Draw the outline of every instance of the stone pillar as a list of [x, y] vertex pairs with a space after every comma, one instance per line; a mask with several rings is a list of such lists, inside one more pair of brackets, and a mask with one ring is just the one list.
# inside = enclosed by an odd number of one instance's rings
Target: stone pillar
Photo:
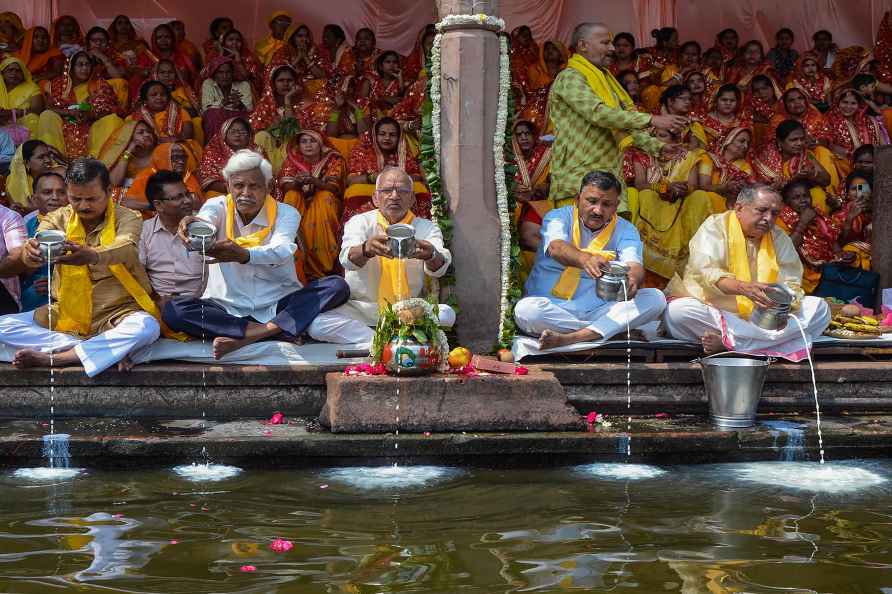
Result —
[[[456, 278], [455, 292], [460, 310], [457, 322], [459, 343], [477, 352], [486, 351], [497, 342], [500, 310], [500, 228], [496, 200], [492, 147], [498, 104], [499, 39], [496, 31], [483, 25], [465, 25], [444, 30], [441, 42], [441, 168], [442, 188], [454, 221], [454, 233], [451, 247]], [[484, 14], [498, 16], [498, 0], [438, 0], [440, 19], [452, 14]]]
[[[892, 233], [892, 146], [881, 146], [876, 148], [875, 155], [875, 176], [872, 198], [872, 219], [873, 223], [871, 245], [872, 267], [874, 271], [880, 274], [881, 288], [892, 287], [892, 242], [889, 237]], [[880, 310], [881, 294], [875, 309]]]

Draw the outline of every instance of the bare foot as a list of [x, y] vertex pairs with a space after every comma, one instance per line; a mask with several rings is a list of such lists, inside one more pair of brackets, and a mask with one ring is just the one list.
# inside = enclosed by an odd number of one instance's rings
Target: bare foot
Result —
[[117, 366], [118, 372], [127, 372], [131, 371], [134, 366], [133, 362], [129, 355], [126, 355], [122, 360], [118, 362]]
[[12, 363], [14, 367], [22, 369], [34, 367], [50, 367], [50, 354], [30, 349], [21, 349], [15, 353]]
[[723, 343], [721, 335], [714, 332], [706, 332], [701, 338], [702, 347], [706, 355], [711, 355], [727, 351], [727, 347]]
[[234, 351], [253, 342], [252, 340], [240, 339], [236, 339], [225, 337], [218, 337], [213, 340], [212, 349], [213, 357], [218, 360], [220, 359], [229, 353]]
[[600, 335], [588, 329], [581, 330], [567, 333], [560, 333], [550, 330], [543, 331], [538, 341], [540, 350], [551, 349], [586, 341], [594, 341], [602, 339]]

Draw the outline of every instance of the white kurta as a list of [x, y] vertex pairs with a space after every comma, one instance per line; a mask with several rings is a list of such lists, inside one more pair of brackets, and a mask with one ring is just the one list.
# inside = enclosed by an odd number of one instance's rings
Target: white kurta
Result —
[[[297, 210], [286, 204], [278, 203], [276, 219], [272, 230], [260, 246], [249, 248], [250, 260], [245, 264], [231, 262], [209, 265], [206, 287], [202, 297], [220, 305], [231, 315], [244, 318], [251, 318], [263, 324], [275, 317], [279, 300], [303, 287], [297, 279], [294, 257], [297, 247], [295, 242], [301, 218]], [[217, 241], [226, 240], [226, 196], [219, 196], [206, 201], [196, 216], [215, 225], [217, 229]], [[265, 228], [268, 224], [266, 209], [262, 208], [249, 224], [243, 224], [237, 213], [234, 218], [234, 236], [238, 237], [252, 234]]]
[[[377, 323], [379, 307], [378, 300], [378, 288], [381, 276], [380, 258], [376, 257], [369, 260], [364, 266], [360, 267], [350, 261], [348, 255], [351, 248], [359, 246], [376, 234], [384, 233], [377, 221], [377, 209], [352, 217], [345, 225], [340, 256], [340, 261], [345, 270], [345, 279], [350, 287], [351, 297], [347, 303], [331, 311], [319, 314], [307, 330], [314, 340], [344, 344], [369, 343], [373, 334], [371, 327]], [[424, 294], [426, 277], [439, 278], [445, 274], [451, 263], [451, 253], [444, 247], [442, 234], [438, 226], [426, 219], [415, 217], [411, 224], [415, 230], [415, 239], [429, 242], [444, 257], [444, 264], [436, 270], [430, 270], [425, 262], [415, 259], [406, 259], [406, 269], [410, 297], [420, 297]], [[446, 304], [439, 305], [441, 327], [451, 327], [455, 321], [455, 312]]]

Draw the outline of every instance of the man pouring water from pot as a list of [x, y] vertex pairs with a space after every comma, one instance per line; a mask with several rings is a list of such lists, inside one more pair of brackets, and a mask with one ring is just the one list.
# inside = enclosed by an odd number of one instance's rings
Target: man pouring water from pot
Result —
[[574, 204], [550, 211], [545, 217], [540, 231], [542, 238], [533, 267], [525, 287], [526, 296], [515, 305], [515, 318], [518, 326], [524, 333], [537, 337], [539, 349], [545, 351], [582, 342], [599, 342], [659, 319], [665, 307], [665, 297], [656, 289], [639, 288], [644, 276], [642, 261], [642, 242], [635, 226], [617, 215], [622, 189], [620, 181], [609, 171], [592, 171], [583, 178]]
[[[355, 215], [345, 224], [340, 258], [351, 293], [351, 299], [343, 306], [318, 316], [307, 331], [316, 340], [341, 344], [364, 345], [371, 343], [380, 308], [408, 298], [421, 297], [432, 287], [429, 280], [443, 277], [451, 263], [451, 254], [444, 246], [441, 230], [432, 221], [415, 216], [411, 211], [415, 201], [412, 178], [404, 171], [396, 167], [387, 167], [378, 175], [373, 200], [376, 210]], [[439, 304], [439, 323], [441, 327], [451, 327], [455, 321], [455, 311], [446, 304]], [[398, 241], [397, 236], [407, 238]]]
[[[675, 276], [667, 288], [670, 299], [665, 318], [667, 330], [676, 339], [702, 342], [705, 353], [712, 354], [728, 350], [753, 354], [767, 354], [797, 361], [805, 358], [812, 342], [828, 327], [831, 315], [827, 303], [819, 297], [803, 296], [801, 285], [803, 267], [792, 241], [774, 222], [783, 206], [781, 196], [768, 185], [753, 185], [743, 189], [738, 196], [734, 209], [707, 218], [690, 241], [690, 256], [682, 278]], [[789, 323], [785, 322], [786, 314], [778, 317], [775, 312], [785, 310], [789, 302]], [[804, 331], [805, 340], [800, 332], [799, 323]]]

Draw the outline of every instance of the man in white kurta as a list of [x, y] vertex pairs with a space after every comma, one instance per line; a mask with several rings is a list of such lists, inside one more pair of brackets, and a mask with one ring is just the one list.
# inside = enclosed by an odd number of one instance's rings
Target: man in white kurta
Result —
[[[545, 350], [583, 342], [606, 340], [628, 329], [635, 329], [660, 317], [665, 307], [664, 295], [656, 289], [637, 289], [645, 274], [642, 264], [642, 244], [635, 226], [616, 215], [621, 193], [621, 184], [611, 173], [598, 171], [585, 175], [575, 204], [553, 210], [545, 216], [541, 231], [542, 239], [533, 268], [525, 286], [526, 296], [515, 305], [515, 320], [524, 333], [539, 337], [539, 348]], [[596, 283], [606, 263], [612, 259], [627, 265], [629, 272], [627, 287], [628, 301], [606, 301], [597, 296]]]
[[[683, 278], [674, 277], [666, 291], [671, 295], [665, 318], [667, 329], [673, 338], [702, 342], [707, 355], [728, 350], [747, 353], [779, 356], [796, 361], [804, 359], [812, 342], [827, 328], [831, 315], [826, 302], [821, 298], [803, 295], [801, 284], [803, 268], [792, 241], [774, 222], [782, 207], [782, 198], [768, 186], [751, 186], [740, 192], [734, 210], [712, 216], [705, 221], [690, 242], [690, 254]], [[773, 303], [765, 292], [772, 284], [784, 285], [795, 297], [790, 322], [781, 330], [764, 330], [748, 320], [754, 306], [770, 307]], [[734, 266], [736, 261], [742, 261], [744, 250], [746, 265]], [[803, 339], [799, 324], [806, 335]]]
[[[412, 179], [398, 168], [387, 168], [378, 176], [373, 202], [378, 209], [354, 216], [345, 225], [340, 256], [340, 261], [345, 270], [345, 278], [350, 288], [351, 299], [341, 307], [319, 315], [308, 328], [308, 334], [315, 340], [334, 343], [363, 345], [371, 343], [374, 333], [372, 327], [376, 325], [380, 309], [385, 303], [412, 297], [421, 297], [431, 288], [430, 281], [443, 276], [451, 264], [451, 253], [444, 247], [442, 234], [438, 226], [429, 220], [413, 216], [410, 211], [415, 199], [412, 189]], [[384, 226], [401, 222], [411, 225], [415, 231], [416, 250], [404, 260], [406, 287], [400, 287], [401, 294], [382, 295], [382, 271], [382, 266], [394, 262]], [[447, 305], [439, 304], [439, 326], [451, 327], [455, 320], [455, 311]]]

